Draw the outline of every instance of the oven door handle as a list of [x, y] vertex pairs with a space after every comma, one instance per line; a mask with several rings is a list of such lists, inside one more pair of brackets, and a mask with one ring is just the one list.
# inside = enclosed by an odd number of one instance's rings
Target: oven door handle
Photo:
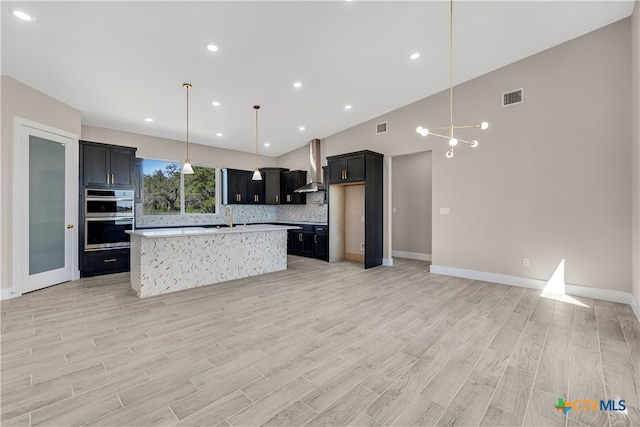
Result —
[[134, 219], [131, 217], [115, 217], [109, 216], [111, 217], [87, 217], [86, 216], [85, 221], [115, 221], [119, 224], [125, 224], [127, 223], [132, 224]]

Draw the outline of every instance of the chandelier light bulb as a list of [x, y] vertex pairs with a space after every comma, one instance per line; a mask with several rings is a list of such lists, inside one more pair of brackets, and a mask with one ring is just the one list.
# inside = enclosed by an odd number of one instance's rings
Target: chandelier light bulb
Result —
[[425, 128], [423, 128], [421, 132], [421, 135], [424, 136], [428, 136], [430, 132], [429, 133], [429, 129]]
[[424, 127], [420, 126], [416, 128], [416, 132], [419, 134], [421, 134], [423, 129], [423, 128]]
[[484, 130], [488, 128], [489, 126], [488, 122], [482, 122], [480, 127], [481, 127], [482, 130]]
[[476, 140], [472, 140], [471, 144], [469, 145], [473, 148], [477, 147], [478, 145], [478, 141]]
[[452, 158], [454, 154], [452, 150], [450, 150], [446, 152], [446, 157], [448, 158]]
[[458, 140], [455, 138], [451, 138], [449, 141], [449, 145], [452, 147], [454, 147], [458, 145]]

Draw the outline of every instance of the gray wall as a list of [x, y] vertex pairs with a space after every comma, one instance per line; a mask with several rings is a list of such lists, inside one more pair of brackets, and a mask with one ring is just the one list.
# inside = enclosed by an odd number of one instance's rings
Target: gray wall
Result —
[[[417, 135], [415, 129], [418, 125], [441, 126], [448, 122], [448, 92], [440, 93], [324, 139], [324, 157], [366, 148], [391, 156], [433, 150], [433, 263], [437, 265], [543, 280], [549, 279], [561, 261], [565, 259], [567, 284], [631, 292], [631, 224], [630, 69], [630, 19], [626, 19], [458, 86], [455, 92], [454, 122], [463, 124], [487, 120], [492, 127], [485, 131], [460, 132], [459, 136], [481, 140], [478, 149], [460, 147], [453, 159], [445, 159], [446, 141]], [[525, 104], [501, 108], [501, 92], [521, 87], [525, 88]], [[375, 122], [389, 121], [389, 132], [375, 136]], [[385, 258], [390, 256], [390, 243], [386, 232], [391, 225], [389, 214], [385, 218]], [[385, 213], [391, 196], [388, 173], [385, 177]], [[439, 207], [450, 207], [450, 215], [438, 215]], [[530, 257], [531, 267], [522, 267], [522, 257]]]
[[0, 176], [1, 187], [0, 208], [1, 215], [0, 224], [1, 246], [0, 257], [0, 275], [1, 283], [0, 288], [5, 289], [12, 287], [13, 263], [12, 250], [12, 238], [13, 220], [12, 216], [13, 180], [14, 171], [12, 162], [14, 129], [13, 117], [18, 117], [66, 131], [80, 136], [81, 126], [81, 112], [65, 104], [11, 78], [3, 75], [1, 79], [1, 138], [0, 157], [1, 161]]
[[345, 186], [345, 252], [351, 254], [364, 256], [364, 251], [361, 250], [361, 243], [364, 243], [365, 236], [364, 235], [364, 221], [363, 223], [365, 201], [364, 192], [364, 184], [359, 185], [351, 185]]
[[393, 157], [392, 162], [392, 209], [396, 209], [392, 216], [392, 232], [393, 238], [392, 250], [426, 255], [431, 255], [432, 225], [432, 154], [431, 151]]
[[631, 37], [632, 49], [631, 56], [632, 60], [631, 89], [632, 105], [631, 114], [632, 154], [631, 158], [632, 166], [632, 258], [633, 266], [632, 293], [637, 303], [640, 305], [640, 2], [636, 1], [634, 10], [631, 21]]
[[[132, 133], [97, 127], [83, 125], [81, 139], [91, 141], [131, 147], [137, 147], [136, 157], [183, 162], [186, 155], [186, 142]], [[191, 161], [194, 165], [214, 167], [224, 167], [251, 170], [255, 169], [255, 154], [196, 144], [190, 144], [189, 148]], [[275, 158], [260, 155], [259, 160], [260, 167], [271, 167], [276, 165]]]

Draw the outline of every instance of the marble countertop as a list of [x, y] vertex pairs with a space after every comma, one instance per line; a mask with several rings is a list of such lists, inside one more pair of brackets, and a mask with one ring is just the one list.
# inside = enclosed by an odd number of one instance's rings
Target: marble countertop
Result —
[[148, 238], [173, 237], [200, 235], [256, 232], [267, 231], [279, 231], [300, 228], [295, 226], [267, 224], [250, 224], [248, 225], [235, 225], [232, 227], [200, 227], [196, 226], [188, 227], [164, 228], [140, 229], [141, 230], [126, 231], [126, 233], [140, 236]]

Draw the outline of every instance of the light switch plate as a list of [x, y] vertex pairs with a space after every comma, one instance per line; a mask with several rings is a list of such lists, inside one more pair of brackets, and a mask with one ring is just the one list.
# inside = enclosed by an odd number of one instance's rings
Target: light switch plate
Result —
[[440, 214], [443, 215], [449, 215], [450, 211], [448, 207], [444, 208], [441, 207], [439, 210]]
[[393, 208], [392, 209], [392, 213], [395, 213], [393, 214], [397, 213], [397, 211], [395, 207]]

